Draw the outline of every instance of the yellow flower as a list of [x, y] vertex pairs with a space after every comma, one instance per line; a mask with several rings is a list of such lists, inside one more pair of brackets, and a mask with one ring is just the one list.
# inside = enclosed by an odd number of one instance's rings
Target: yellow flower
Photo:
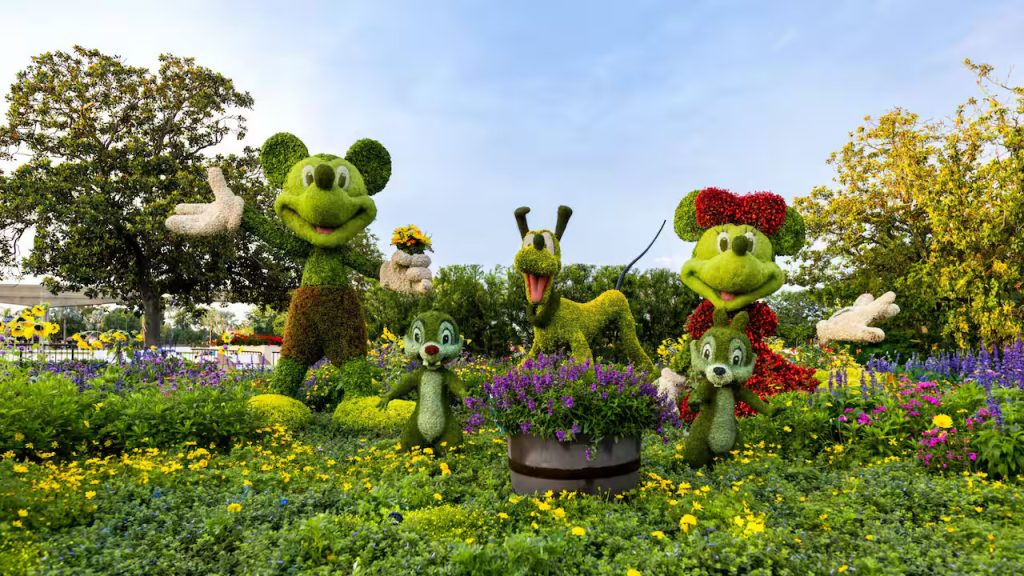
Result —
[[444, 475], [450, 475], [451, 473], [450, 469], [447, 463], [441, 463], [440, 466], [441, 474]]
[[96, 350], [100, 350], [103, 349], [103, 342], [99, 340], [94, 340], [90, 343], [92, 348]]
[[640, 571], [639, 571], [635, 569], [631, 568], [627, 570], [626, 575], [627, 576], [642, 576]]
[[952, 427], [953, 423], [951, 417], [945, 414], [939, 414], [932, 418], [932, 424], [937, 427], [947, 429]]
[[15, 527], [18, 528], [24, 527], [22, 521], [18, 520], [15, 520], [10, 523]]
[[443, 500], [443, 496], [439, 493], [435, 493], [434, 492], [433, 497], [436, 501], [440, 501]]
[[85, 494], [86, 500], [90, 500], [96, 496], [96, 492], [94, 491], [87, 491]]
[[869, 541], [873, 541], [875, 537], [874, 536], [873, 534], [869, 534], [865, 536], [865, 539]]
[[501, 520], [505, 520], [509, 519], [509, 515], [507, 513], [503, 512], [498, 512], [497, 517]]
[[42, 305], [36, 305], [32, 307], [31, 312], [35, 317], [40, 317], [44, 316], [46, 312], [46, 308]]
[[574, 526], [571, 530], [571, 534], [578, 537], [582, 537], [586, 535], [586, 530], [582, 527], [578, 526]]
[[24, 436], [21, 432], [16, 432], [14, 435], [14, 440], [20, 442], [24, 440]]
[[837, 570], [838, 573], [844, 573], [848, 571], [849, 567], [847, 564], [845, 564], [840, 566]]
[[657, 539], [664, 539], [665, 537], [664, 531], [656, 530], [651, 532], [651, 536]]
[[239, 503], [232, 503], [227, 506], [227, 511], [231, 513], [236, 513], [241, 511], [243, 506]]
[[19, 517], [27, 517], [29, 513], [28, 512], [27, 510], [23, 509], [19, 509], [17, 513]]
[[679, 522], [679, 528], [685, 532], [683, 533], [688, 533], [691, 526], [695, 526], [697, 522], [697, 518], [691, 514], [686, 514], [682, 516]]
[[19, 464], [15, 464], [13, 467], [13, 471], [16, 473], [24, 473], [28, 472], [28, 467], [25, 465]]

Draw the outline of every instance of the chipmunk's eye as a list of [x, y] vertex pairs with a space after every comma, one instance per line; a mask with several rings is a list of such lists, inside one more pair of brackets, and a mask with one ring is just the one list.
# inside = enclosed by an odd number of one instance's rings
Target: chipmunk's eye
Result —
[[308, 165], [303, 168], [302, 175], [302, 180], [305, 185], [308, 186], [312, 184], [314, 179], [314, 168], [312, 165]]
[[453, 343], [454, 339], [454, 332], [452, 328], [448, 325], [444, 325], [441, 330], [441, 340], [442, 344], [447, 345]]
[[414, 342], [418, 344], [422, 342], [422, 329], [418, 326], [413, 329], [413, 338]]
[[733, 366], [738, 366], [742, 364], [744, 354], [742, 350], [738, 349], [733, 351], [732, 355], [731, 360]]
[[713, 347], [711, 343], [706, 343], [703, 348], [701, 354], [704, 360], [710, 360], [712, 356], [713, 352]]

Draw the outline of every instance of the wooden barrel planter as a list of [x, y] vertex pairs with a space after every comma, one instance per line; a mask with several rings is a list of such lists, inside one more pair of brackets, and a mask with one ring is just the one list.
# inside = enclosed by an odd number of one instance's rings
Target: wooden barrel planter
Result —
[[[617, 441], [606, 439], [593, 447], [583, 439], [569, 442], [559, 442], [554, 439], [540, 439], [528, 434], [511, 436], [508, 440], [508, 460], [513, 490], [520, 494], [569, 491], [612, 495], [634, 489], [639, 480], [641, 442], [639, 438], [625, 438]], [[589, 461], [586, 456], [587, 446], [591, 446]]]

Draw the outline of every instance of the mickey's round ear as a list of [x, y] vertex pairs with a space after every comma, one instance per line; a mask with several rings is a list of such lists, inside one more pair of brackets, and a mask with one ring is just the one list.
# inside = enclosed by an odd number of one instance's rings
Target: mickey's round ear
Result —
[[790, 256], [795, 254], [804, 246], [806, 234], [805, 224], [803, 218], [794, 208], [791, 207], [786, 210], [786, 218], [781, 228], [773, 235], [769, 237], [772, 242], [774, 250], [777, 255], [781, 255]]
[[284, 132], [280, 132], [267, 139], [260, 151], [260, 160], [264, 173], [271, 184], [276, 187], [282, 187], [289, 171], [295, 164], [309, 156], [307, 148], [299, 138], [292, 134]]
[[375, 140], [365, 138], [359, 140], [352, 145], [346, 154], [345, 159], [356, 167], [362, 177], [368, 195], [374, 195], [383, 189], [389, 180], [392, 171], [390, 154], [385, 147]]
[[695, 202], [697, 195], [702, 191], [698, 190], [694, 190], [685, 196], [679, 203], [676, 209], [674, 217], [674, 228], [677, 235], [684, 241], [695, 242], [699, 240], [703, 233], [703, 229], [697, 224]]

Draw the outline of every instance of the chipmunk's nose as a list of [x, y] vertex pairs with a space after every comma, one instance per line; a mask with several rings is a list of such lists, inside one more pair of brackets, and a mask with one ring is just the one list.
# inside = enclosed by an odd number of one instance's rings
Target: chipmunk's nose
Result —
[[533, 238], [533, 244], [534, 248], [538, 250], [542, 250], [545, 248], [545, 244], [544, 239], [541, 234], [535, 234]]
[[428, 355], [433, 356], [438, 354], [439, 352], [439, 347], [435, 345], [432, 344], [425, 347], [425, 351]]
[[713, 372], [718, 376], [722, 376], [726, 374], [726, 368], [721, 366], [717, 366], [713, 368]]
[[333, 187], [335, 174], [333, 169], [328, 164], [320, 164], [315, 168], [314, 175], [314, 180], [318, 188], [322, 190], [331, 190]]

